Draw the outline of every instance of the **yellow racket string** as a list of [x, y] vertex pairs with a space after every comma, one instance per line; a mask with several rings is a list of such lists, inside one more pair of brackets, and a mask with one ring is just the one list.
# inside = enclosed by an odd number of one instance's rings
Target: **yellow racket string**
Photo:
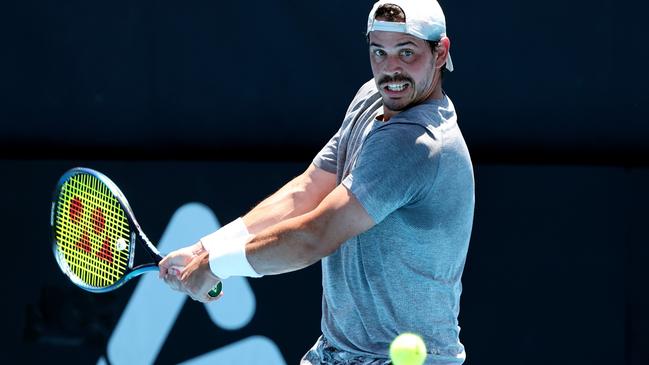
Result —
[[95, 177], [88, 174], [77, 174], [68, 179], [63, 185], [58, 198], [58, 207], [56, 213], [56, 233], [57, 245], [61, 258], [65, 261], [71, 272], [87, 285], [98, 288], [111, 286], [124, 275], [128, 263], [130, 248], [130, 230], [126, 216], [120, 204], [105, 184]]

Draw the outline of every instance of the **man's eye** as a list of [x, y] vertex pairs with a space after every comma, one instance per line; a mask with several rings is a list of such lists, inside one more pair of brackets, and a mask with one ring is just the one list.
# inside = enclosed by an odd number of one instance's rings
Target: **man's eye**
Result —
[[373, 51], [374, 55], [380, 57], [385, 55], [385, 52], [382, 50], [381, 50], [378, 49]]
[[411, 50], [402, 50], [401, 52], [402, 56], [409, 57], [413, 56], [414, 54], [415, 53]]

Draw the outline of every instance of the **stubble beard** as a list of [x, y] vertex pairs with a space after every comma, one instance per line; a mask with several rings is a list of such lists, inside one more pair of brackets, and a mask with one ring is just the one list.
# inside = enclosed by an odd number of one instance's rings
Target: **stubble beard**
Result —
[[[400, 75], [395, 77], [385, 76], [378, 81], [377, 87], [380, 91], [384, 108], [386, 108], [392, 111], [400, 112], [410, 107], [415, 100], [416, 92], [417, 88], [413, 79], [407, 76]], [[382, 86], [391, 82], [395, 83], [402, 82], [406, 82], [409, 84], [408, 89], [408, 93], [397, 100], [390, 98], [385, 92]]]

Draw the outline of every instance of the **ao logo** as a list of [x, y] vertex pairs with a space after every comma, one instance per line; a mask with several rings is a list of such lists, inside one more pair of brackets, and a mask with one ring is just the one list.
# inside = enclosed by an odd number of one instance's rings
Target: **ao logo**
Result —
[[[98, 361], [98, 365], [112, 364], [116, 365], [129, 364], [150, 364], [154, 363], [187, 298], [184, 294], [172, 291], [153, 273], [142, 276], [112, 334], [107, 346], [107, 358], [101, 357]], [[272, 340], [262, 336], [253, 336], [181, 363], [187, 365], [217, 364], [222, 365], [285, 365], [285, 360]], [[190, 203], [181, 207], [175, 212], [158, 245], [160, 252], [169, 252], [191, 242], [195, 242], [201, 237], [218, 229], [220, 224], [210, 209], [199, 203]], [[244, 277], [234, 277], [223, 281], [227, 294], [217, 302], [205, 306], [210, 318], [218, 326], [227, 330], [237, 330], [247, 325], [254, 315], [256, 304], [254, 294]]]

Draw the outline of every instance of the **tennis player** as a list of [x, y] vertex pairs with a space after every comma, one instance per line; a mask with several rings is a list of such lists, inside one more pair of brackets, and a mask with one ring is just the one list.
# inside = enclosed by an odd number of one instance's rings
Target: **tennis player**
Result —
[[445, 16], [436, 0], [381, 0], [375, 4], [369, 14], [367, 30], [370, 63], [374, 78], [360, 88], [350, 105], [340, 129], [317, 155], [307, 169], [245, 215], [192, 245], [171, 253], [160, 263], [161, 277], [172, 287], [202, 302], [215, 301], [206, 294], [218, 281], [233, 276], [258, 277], [295, 271], [320, 261], [322, 265], [322, 335], [302, 359], [301, 364], [389, 364], [388, 347], [397, 334], [407, 331], [421, 334], [428, 348], [427, 364], [462, 364], [465, 358], [465, 350], [459, 339], [458, 319], [462, 276], [468, 248], [474, 211], [474, 185], [472, 165], [467, 147], [459, 128], [453, 104], [442, 88], [442, 74], [454, 70], [449, 53], [450, 41], [446, 34]]

